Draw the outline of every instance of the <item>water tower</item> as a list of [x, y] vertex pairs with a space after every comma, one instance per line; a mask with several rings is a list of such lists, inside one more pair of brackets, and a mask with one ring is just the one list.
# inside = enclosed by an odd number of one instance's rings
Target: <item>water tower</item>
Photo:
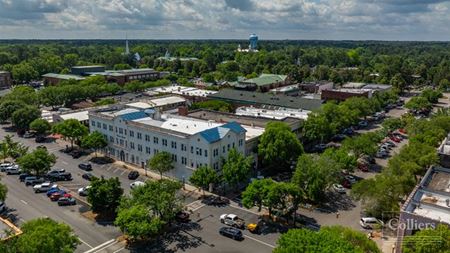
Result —
[[249, 38], [249, 50], [251, 51], [255, 51], [257, 48], [258, 36], [255, 34], [251, 34]]

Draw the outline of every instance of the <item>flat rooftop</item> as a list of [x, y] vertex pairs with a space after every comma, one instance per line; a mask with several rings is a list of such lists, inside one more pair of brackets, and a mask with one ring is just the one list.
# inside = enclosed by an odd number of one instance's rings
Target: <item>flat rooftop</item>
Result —
[[450, 133], [447, 138], [445, 138], [438, 150], [440, 154], [449, 155], [450, 155]]
[[88, 113], [89, 115], [89, 111], [87, 110], [83, 110], [85, 111], [72, 112], [74, 113], [61, 114], [60, 117], [64, 120], [71, 119], [75, 119], [79, 121], [87, 121], [89, 118]]
[[281, 120], [290, 117], [299, 119], [306, 120], [310, 111], [298, 109], [280, 108], [275, 110], [259, 108], [251, 107], [240, 107], [236, 109], [236, 114], [239, 115], [243, 115], [257, 117], [261, 117], [271, 119]]
[[150, 92], [167, 93], [177, 94], [182, 95], [194, 97], [194, 96], [201, 97], [205, 97], [211, 94], [216, 94], [217, 92], [218, 91], [205, 90], [192, 87], [180, 86], [176, 85], [178, 86], [166, 86], [150, 89]]
[[431, 167], [426, 173], [416, 190], [412, 192], [408, 200], [403, 207], [403, 211], [409, 212], [421, 216], [438, 221], [444, 222], [450, 224], [450, 169], [441, 167]]
[[337, 89], [332, 89], [332, 91], [344, 92], [349, 93], [361, 94], [372, 91], [371, 89], [364, 89], [360, 88], [362, 89], [356, 88], [341, 88]]
[[180, 103], [185, 103], [186, 101], [186, 99], [182, 97], [176, 96], [167, 96], [169, 97], [165, 97], [150, 99], [149, 102], [155, 106], [161, 106]]
[[295, 85], [291, 85], [275, 88], [270, 90], [270, 92], [285, 92], [299, 90], [299, 85], [297, 84], [293, 84]]
[[44, 76], [42, 77], [55, 78], [59, 79], [68, 80], [73, 79], [79, 81], [79, 80], [83, 80], [86, 78], [77, 75], [65, 74], [48, 73], [41, 76]]
[[140, 109], [148, 109], [154, 107], [150, 104], [145, 102], [140, 101], [142, 102], [135, 102], [126, 104], [126, 106]]

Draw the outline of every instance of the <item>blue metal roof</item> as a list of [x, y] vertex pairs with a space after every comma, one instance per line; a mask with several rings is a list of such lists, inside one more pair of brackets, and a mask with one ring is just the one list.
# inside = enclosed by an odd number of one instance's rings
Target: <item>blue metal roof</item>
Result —
[[201, 136], [210, 143], [213, 143], [218, 141], [221, 139], [228, 133], [229, 129], [220, 127], [216, 127], [214, 128], [208, 129], [201, 132], [200, 133]]
[[144, 112], [142, 111], [139, 111], [135, 112], [127, 113], [119, 116], [126, 121], [130, 121], [147, 117], [149, 116]]
[[234, 122], [230, 122], [221, 126], [221, 127], [230, 129], [232, 131], [236, 133], [240, 133], [245, 132], [247, 131], [238, 123], [233, 121]]

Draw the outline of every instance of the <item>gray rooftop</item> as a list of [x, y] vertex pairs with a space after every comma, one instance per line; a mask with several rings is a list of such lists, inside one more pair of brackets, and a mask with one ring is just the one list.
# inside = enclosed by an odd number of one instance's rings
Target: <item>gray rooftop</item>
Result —
[[209, 98], [216, 99], [226, 100], [226, 101], [244, 104], [258, 104], [276, 106], [289, 108], [309, 110], [310, 111], [318, 109], [322, 105], [322, 100], [318, 99], [314, 99], [288, 96], [280, 94], [276, 95], [268, 93], [263, 93], [247, 91], [236, 90], [230, 89], [222, 89], [217, 93], [208, 95]]

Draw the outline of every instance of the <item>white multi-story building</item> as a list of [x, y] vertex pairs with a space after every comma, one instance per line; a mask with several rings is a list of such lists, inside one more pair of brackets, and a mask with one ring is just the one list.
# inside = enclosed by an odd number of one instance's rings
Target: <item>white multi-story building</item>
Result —
[[[236, 122], [221, 124], [215, 122], [159, 113], [153, 109], [141, 110], [134, 108], [109, 108], [89, 112], [89, 118], [90, 132], [99, 131], [108, 139], [107, 153], [119, 160], [141, 166], [145, 166], [148, 159], [159, 152], [166, 151], [172, 154], [174, 169], [170, 174], [180, 179], [190, 177], [192, 171], [201, 166], [206, 165], [219, 171], [222, 165], [221, 163], [222, 157], [227, 157], [229, 151], [234, 148], [243, 154], [245, 151], [246, 129]], [[251, 130], [250, 134], [261, 135], [263, 130]]]

